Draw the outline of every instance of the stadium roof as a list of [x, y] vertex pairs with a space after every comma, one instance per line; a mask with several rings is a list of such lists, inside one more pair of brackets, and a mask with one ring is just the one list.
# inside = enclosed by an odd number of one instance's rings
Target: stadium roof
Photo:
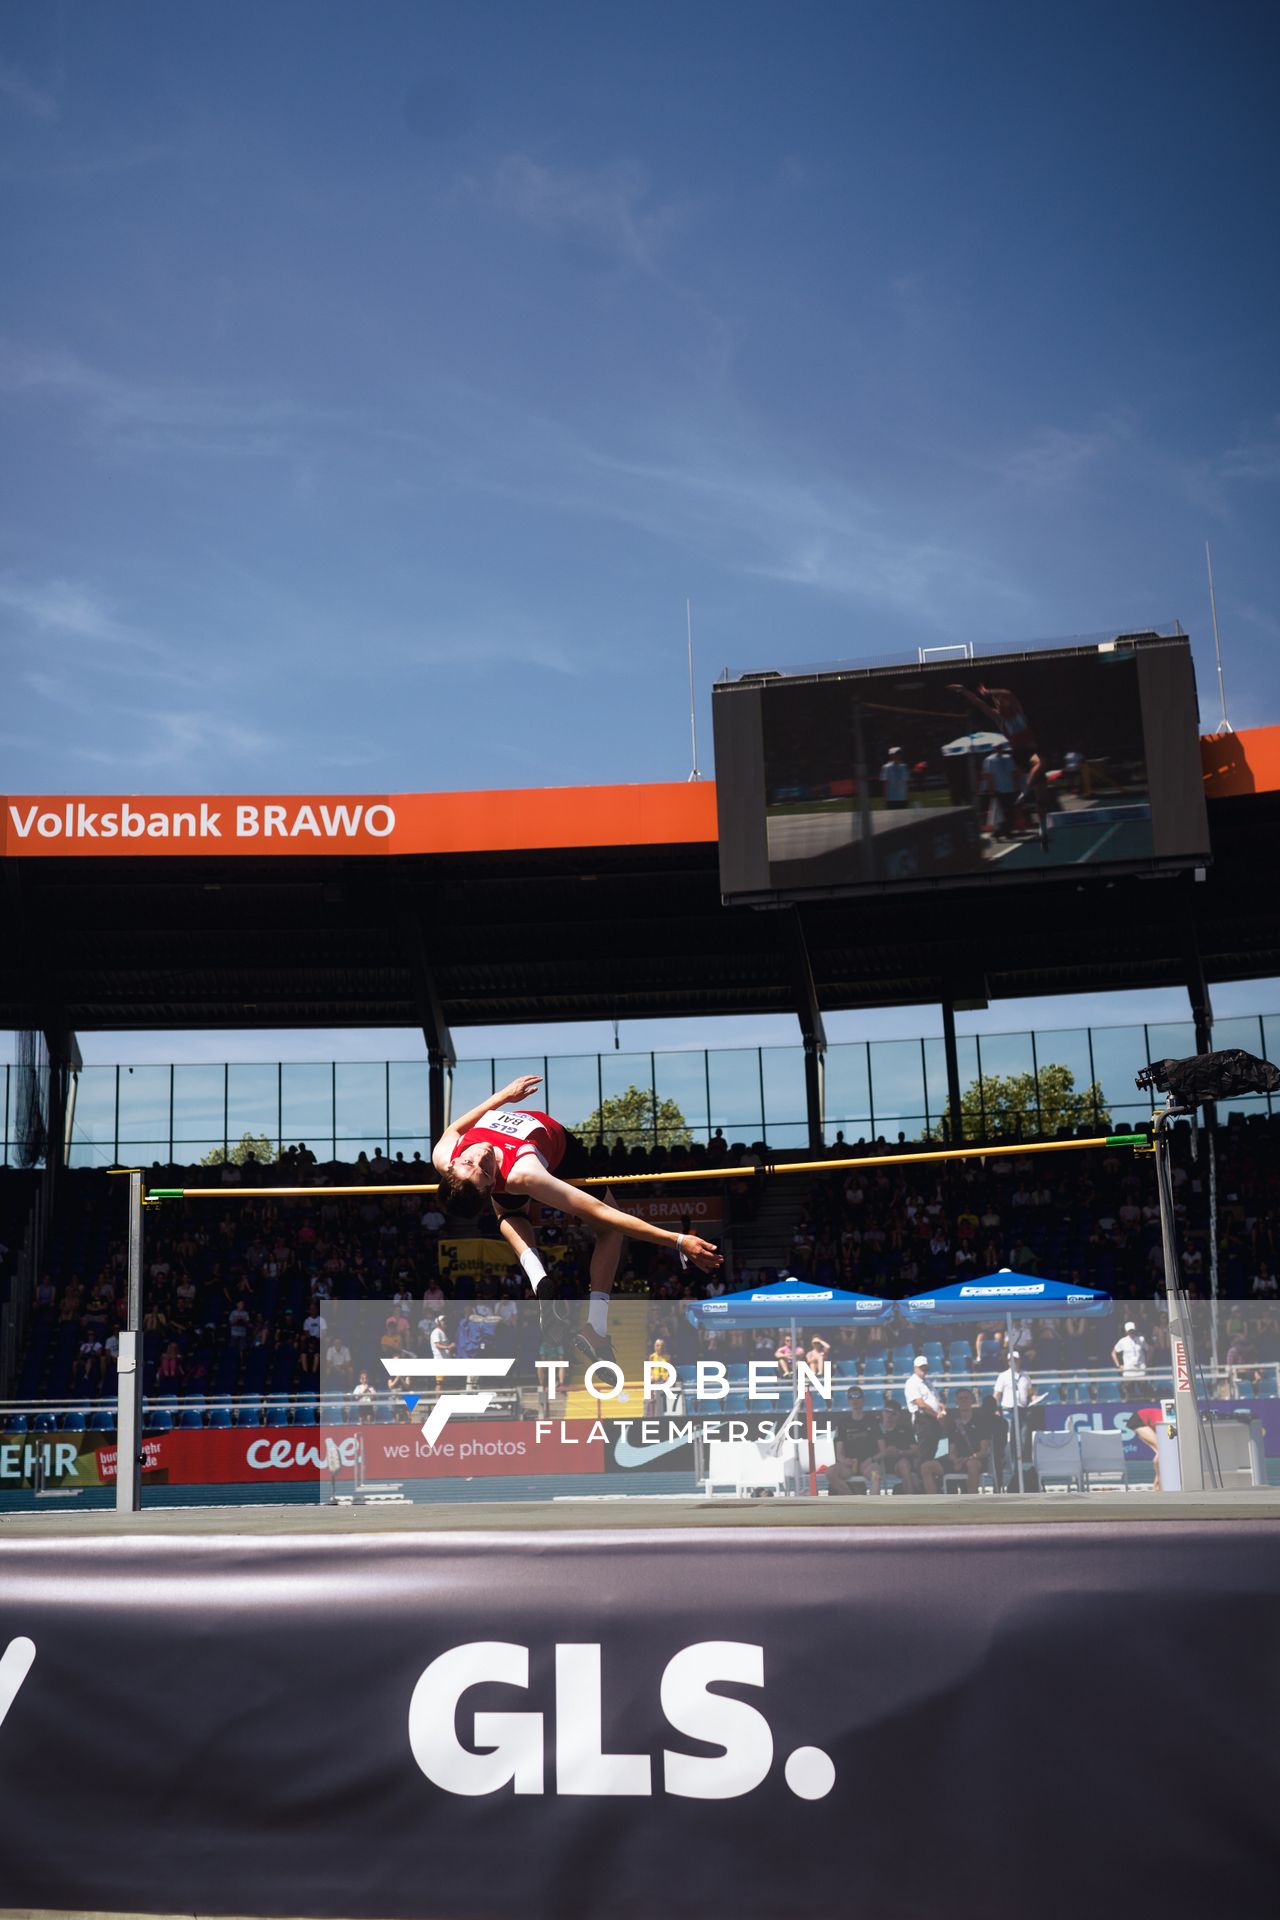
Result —
[[[781, 1011], [796, 1007], [796, 913], [721, 906], [713, 782], [695, 784], [342, 799], [48, 797], [0, 800], [0, 1025], [67, 1029], [421, 1025], [432, 993], [449, 1025]], [[1280, 727], [1203, 742], [1214, 860], [1206, 877], [1136, 878], [880, 896], [806, 903], [799, 916], [822, 1008], [1048, 994], [1185, 983], [1196, 952], [1210, 981], [1280, 974], [1280, 910], [1273, 881], [1280, 816]]]

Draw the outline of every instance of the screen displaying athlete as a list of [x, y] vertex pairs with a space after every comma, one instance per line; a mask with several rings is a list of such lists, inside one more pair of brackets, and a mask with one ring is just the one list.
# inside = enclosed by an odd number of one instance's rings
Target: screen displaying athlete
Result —
[[537, 1090], [541, 1076], [525, 1074], [451, 1124], [433, 1148], [432, 1161], [445, 1189], [455, 1195], [469, 1190], [491, 1202], [503, 1236], [513, 1250], [536, 1295], [546, 1275], [527, 1210], [534, 1201], [580, 1219], [597, 1231], [590, 1263], [588, 1323], [574, 1337], [574, 1347], [586, 1362], [615, 1358], [608, 1334], [608, 1311], [624, 1237], [670, 1247], [705, 1273], [716, 1269], [723, 1258], [714, 1244], [689, 1233], [676, 1233], [621, 1211], [606, 1198], [602, 1200], [555, 1177], [566, 1147], [565, 1130], [549, 1114], [516, 1106]]
[[1032, 805], [1035, 810], [1041, 847], [1048, 849], [1047, 818], [1051, 797], [1043, 761], [1035, 735], [1018, 696], [1009, 689], [980, 686], [975, 693], [956, 682], [947, 688], [967, 701], [992, 729], [1004, 733], [1021, 787], [1016, 799], [1020, 805]]

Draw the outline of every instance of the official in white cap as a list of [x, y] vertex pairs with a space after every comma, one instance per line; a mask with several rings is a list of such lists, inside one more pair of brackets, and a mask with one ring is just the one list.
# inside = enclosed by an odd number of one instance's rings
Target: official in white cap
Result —
[[1140, 1397], [1144, 1390], [1147, 1373], [1147, 1347], [1145, 1338], [1139, 1333], [1136, 1324], [1131, 1320], [1126, 1322], [1123, 1335], [1115, 1344], [1112, 1350], [1113, 1364], [1121, 1371], [1121, 1393], [1124, 1400]]

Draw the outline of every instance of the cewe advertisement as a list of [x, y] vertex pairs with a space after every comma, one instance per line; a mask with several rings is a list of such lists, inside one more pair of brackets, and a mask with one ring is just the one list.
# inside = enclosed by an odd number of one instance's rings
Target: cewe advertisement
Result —
[[[590, 1420], [555, 1422], [549, 1431], [532, 1421], [454, 1421], [433, 1447], [427, 1444], [417, 1423], [354, 1427], [203, 1429], [144, 1436], [142, 1480], [151, 1485], [264, 1484], [311, 1481], [337, 1473], [351, 1477], [362, 1440], [365, 1479], [430, 1479], [510, 1474], [548, 1476], [604, 1472], [606, 1451], [603, 1430]], [[0, 1492], [31, 1488], [39, 1475], [45, 1486], [69, 1489], [114, 1485], [118, 1465], [115, 1435], [70, 1433], [45, 1435], [7, 1434], [0, 1436]]]

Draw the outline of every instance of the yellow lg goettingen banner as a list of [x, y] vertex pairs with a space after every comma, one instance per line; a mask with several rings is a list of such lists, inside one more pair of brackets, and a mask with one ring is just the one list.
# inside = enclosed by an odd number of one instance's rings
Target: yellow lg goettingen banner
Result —
[[[479, 1276], [509, 1276], [516, 1267], [515, 1256], [501, 1238], [467, 1237], [441, 1240], [438, 1244], [438, 1267], [442, 1277], [452, 1277], [459, 1273]], [[549, 1268], [565, 1255], [564, 1245], [541, 1245], [539, 1251]]]

